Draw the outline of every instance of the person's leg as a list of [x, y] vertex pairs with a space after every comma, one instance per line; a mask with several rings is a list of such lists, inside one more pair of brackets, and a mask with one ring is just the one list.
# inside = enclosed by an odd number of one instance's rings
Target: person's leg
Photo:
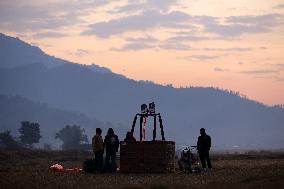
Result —
[[103, 170], [103, 151], [100, 151], [98, 160], [99, 164], [99, 172], [101, 173]]
[[189, 167], [188, 166], [188, 162], [184, 160], [179, 160], [178, 162], [180, 170], [185, 172], [190, 171]]
[[99, 156], [97, 151], [96, 153], [95, 151], [95, 171], [98, 171], [99, 164], [98, 157]]
[[117, 167], [116, 164], [116, 152], [113, 152], [111, 156], [111, 168], [113, 172], [115, 172]]
[[107, 172], [110, 170], [110, 155], [111, 157], [110, 153], [106, 152], [106, 157], [105, 164], [105, 168]]
[[207, 166], [210, 170], [212, 167], [211, 162], [209, 154], [209, 151], [207, 151], [205, 155], [205, 157], [207, 164]]
[[183, 163], [181, 159], [179, 159], [178, 162], [179, 169], [182, 171], [184, 171], [184, 168]]
[[202, 168], [206, 168], [206, 163], [204, 155], [204, 152], [199, 152], [199, 156], [202, 166]]

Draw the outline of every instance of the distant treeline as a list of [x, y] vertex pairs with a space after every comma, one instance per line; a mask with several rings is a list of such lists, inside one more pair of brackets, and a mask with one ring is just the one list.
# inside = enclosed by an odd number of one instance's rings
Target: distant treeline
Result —
[[[14, 150], [26, 148], [31, 149], [34, 147], [34, 144], [39, 143], [40, 138], [42, 137], [40, 133], [40, 124], [35, 122], [23, 121], [22, 120], [21, 125], [22, 126], [18, 129], [19, 135], [20, 133], [19, 137], [12, 136], [10, 131], [8, 130], [0, 133], [0, 148], [10, 150]], [[87, 144], [89, 144], [89, 141], [84, 129], [83, 129], [78, 125], [67, 125], [56, 133], [55, 138], [61, 140], [63, 144], [62, 145], [62, 150], [72, 150], [85, 149]], [[50, 144], [44, 144], [44, 149], [49, 150], [52, 148]]]

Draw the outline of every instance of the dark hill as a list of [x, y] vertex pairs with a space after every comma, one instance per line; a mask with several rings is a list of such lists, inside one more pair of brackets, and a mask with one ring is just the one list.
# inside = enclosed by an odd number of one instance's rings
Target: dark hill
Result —
[[8, 94], [19, 95], [37, 101], [43, 102], [53, 107], [70, 111], [76, 111], [81, 112], [90, 117], [95, 117], [101, 120], [113, 122], [118, 128], [117, 130], [121, 136], [124, 135], [125, 130], [130, 127], [134, 114], [139, 110], [140, 104], [155, 101], [158, 109], [163, 114], [166, 130], [166, 138], [175, 140], [179, 143], [186, 143], [195, 144], [200, 128], [204, 126], [212, 137], [215, 148], [230, 148], [233, 146], [239, 146], [242, 148], [284, 148], [284, 109], [277, 107], [270, 107], [254, 101], [244, 98], [233, 92], [221, 90], [214, 88], [195, 87], [187, 88], [174, 88], [170, 86], [163, 86], [148, 82], [142, 81], [138, 82], [110, 72], [95, 72], [88, 66], [68, 63], [57, 66], [53, 68], [47, 68], [43, 65], [33, 64], [15, 68], [6, 68], [0, 69], [0, 94]]
[[[18, 38], [11, 37], [0, 33], [0, 68], [13, 68], [19, 66], [24, 66], [30, 64], [35, 64], [33, 63], [44, 65], [48, 68], [52, 68], [61, 65], [66, 64], [70, 64], [71, 62], [52, 56], [48, 55], [39, 48], [35, 46], [33, 46], [23, 41]], [[108, 69], [94, 64], [87, 66], [94, 72], [108, 73], [112, 72]]]

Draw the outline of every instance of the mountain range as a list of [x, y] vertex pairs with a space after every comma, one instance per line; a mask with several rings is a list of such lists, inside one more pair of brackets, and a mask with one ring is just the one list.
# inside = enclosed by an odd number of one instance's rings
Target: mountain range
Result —
[[[0, 34], [0, 95], [1, 103], [0, 130], [15, 128], [15, 124], [21, 120], [36, 120], [42, 123], [44, 140], [52, 140], [51, 135], [66, 124], [78, 124], [85, 128], [90, 137], [93, 133], [95, 127], [100, 126], [106, 132], [107, 127], [113, 127], [121, 139], [125, 136], [125, 132], [130, 129], [134, 115], [140, 111], [140, 105], [144, 103], [156, 102], [157, 110], [161, 113], [165, 127], [165, 135], [167, 140], [175, 140], [179, 145], [186, 144], [195, 144], [201, 127], [205, 127], [212, 140], [213, 148], [217, 149], [237, 147], [244, 149], [259, 148], [284, 148], [284, 109], [277, 106], [270, 106], [242, 97], [236, 92], [210, 87], [199, 87], [177, 88], [161, 85], [148, 81], [136, 81], [115, 73], [109, 69], [94, 65], [83, 65], [70, 62], [48, 55], [38, 48], [16, 38]], [[151, 140], [152, 122], [150, 118], [147, 122], [147, 138]], [[25, 101], [25, 111], [21, 111], [17, 102]]]

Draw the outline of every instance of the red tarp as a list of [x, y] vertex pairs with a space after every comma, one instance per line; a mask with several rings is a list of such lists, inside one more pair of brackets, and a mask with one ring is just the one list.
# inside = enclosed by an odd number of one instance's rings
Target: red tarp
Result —
[[78, 167], [65, 169], [64, 168], [62, 165], [58, 164], [53, 164], [55, 165], [51, 165], [49, 168], [50, 171], [59, 172], [65, 172], [63, 173], [68, 172], [79, 172], [83, 170], [80, 168], [76, 168]]

